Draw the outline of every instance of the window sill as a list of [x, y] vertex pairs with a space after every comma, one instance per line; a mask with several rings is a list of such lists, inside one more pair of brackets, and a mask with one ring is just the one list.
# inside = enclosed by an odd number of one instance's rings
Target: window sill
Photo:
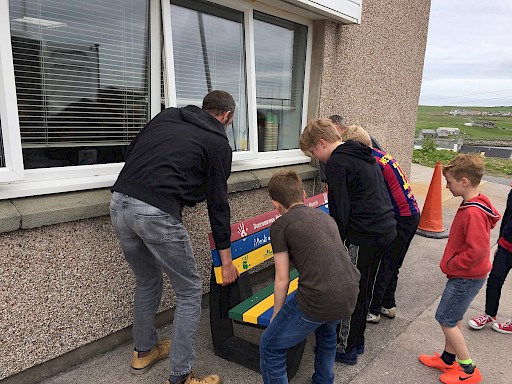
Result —
[[[102, 216], [109, 214], [109, 205], [111, 193], [109, 188], [98, 189], [41, 196], [19, 198], [0, 201], [0, 233], [15, 231], [19, 229], [27, 229]], [[319, 170], [308, 164], [295, 165], [249, 171], [233, 172], [228, 181], [228, 192], [232, 193], [266, 187], [273, 173], [284, 170], [295, 170], [303, 180], [315, 178]]]

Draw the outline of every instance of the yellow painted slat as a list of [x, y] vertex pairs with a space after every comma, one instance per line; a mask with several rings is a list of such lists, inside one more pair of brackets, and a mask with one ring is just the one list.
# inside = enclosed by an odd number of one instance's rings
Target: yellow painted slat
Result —
[[[259, 303], [243, 314], [243, 321], [249, 323], [258, 324], [258, 317], [265, 312], [271, 308], [274, 304], [274, 293]], [[298, 277], [290, 282], [288, 291], [287, 295], [298, 289]]]
[[[271, 244], [268, 244], [248, 253], [245, 255], [232, 261], [234, 265], [240, 273], [243, 273], [269, 259], [273, 257], [273, 254]], [[217, 283], [220, 284], [222, 283], [222, 272], [221, 267], [215, 267], [214, 270], [216, 278]]]

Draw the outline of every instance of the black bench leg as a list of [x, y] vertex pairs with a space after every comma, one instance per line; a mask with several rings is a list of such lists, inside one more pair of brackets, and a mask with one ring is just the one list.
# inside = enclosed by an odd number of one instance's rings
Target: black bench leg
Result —
[[288, 380], [291, 380], [295, 375], [300, 365], [303, 354], [305, 348], [306, 340], [305, 340], [300, 343], [294, 347], [289, 349], [287, 352], [287, 368]]
[[[210, 314], [210, 324], [213, 344], [215, 354], [220, 357], [229, 361], [232, 361], [259, 373], [259, 346], [253, 343], [238, 337], [234, 335], [233, 322], [228, 315], [229, 310], [248, 297], [252, 295], [248, 273], [244, 273], [238, 278], [236, 282], [228, 286], [222, 286], [216, 283], [214, 272], [212, 267], [210, 282], [209, 304]], [[294, 347], [289, 349], [287, 353], [287, 369], [289, 381], [294, 377], [300, 365], [306, 341], [303, 342]]]
[[244, 300], [252, 295], [249, 278], [248, 274], [242, 274], [234, 283], [227, 286], [222, 286], [216, 283], [213, 266], [211, 270], [209, 299], [210, 319], [210, 324], [213, 343], [216, 354], [220, 353], [225, 342], [234, 336], [233, 323], [228, 314], [229, 310]]
[[[212, 266], [210, 281], [209, 303], [210, 317], [210, 324], [212, 337], [215, 353], [216, 354], [220, 351], [224, 342], [234, 335], [233, 327], [231, 319], [228, 316], [228, 312], [231, 307], [230, 304], [230, 296], [235, 293], [231, 286], [224, 287], [216, 283], [214, 271]], [[233, 299], [241, 300], [238, 294], [238, 297]]]
[[227, 360], [235, 362], [259, 373], [259, 350], [258, 345], [238, 337], [234, 335], [233, 322], [228, 315], [229, 310], [248, 297], [252, 295], [249, 278], [247, 273], [241, 275], [236, 282], [228, 286], [222, 286], [216, 283], [213, 267], [212, 266], [210, 281], [209, 305], [210, 309], [210, 325], [215, 355]]

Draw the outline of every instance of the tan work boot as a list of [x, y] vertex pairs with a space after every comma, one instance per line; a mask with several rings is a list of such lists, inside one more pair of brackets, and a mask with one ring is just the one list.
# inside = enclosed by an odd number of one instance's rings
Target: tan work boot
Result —
[[161, 340], [156, 346], [151, 349], [147, 355], [143, 357], [139, 357], [137, 351], [133, 351], [131, 363], [131, 371], [133, 374], [140, 375], [145, 373], [157, 362], [168, 357], [170, 352], [170, 348], [171, 342], [167, 339], [165, 340]]
[[[214, 374], [213, 375], [209, 375], [202, 377], [201, 378], [196, 376], [191, 372], [186, 378], [178, 383], [179, 384], [221, 384], [221, 381], [219, 376]], [[169, 380], [168, 381], [167, 379], [166, 384], [171, 384]]]

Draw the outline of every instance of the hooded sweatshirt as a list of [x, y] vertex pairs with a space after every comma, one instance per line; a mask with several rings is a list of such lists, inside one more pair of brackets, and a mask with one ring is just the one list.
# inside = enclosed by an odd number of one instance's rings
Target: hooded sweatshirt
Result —
[[485, 195], [479, 194], [479, 195], [467, 201], [463, 201], [459, 207], [452, 224], [447, 244], [440, 265], [441, 270], [446, 274], [448, 278], [460, 278], [481, 279], [486, 278], [492, 267], [490, 259], [490, 231], [500, 219], [500, 215]]
[[500, 228], [500, 236], [498, 242], [499, 245], [508, 251], [512, 253], [512, 189], [508, 195], [506, 210], [505, 210]]
[[341, 238], [353, 244], [380, 247], [388, 245], [396, 236], [396, 222], [394, 218], [394, 211], [388, 193], [382, 173], [373, 155], [371, 148], [354, 141], [349, 140], [335, 148], [326, 164], [326, 174], [329, 187], [328, 192], [329, 210], [330, 214], [335, 220], [338, 226]]
[[230, 208], [228, 203], [227, 182], [231, 170], [232, 152], [223, 125], [209, 113], [195, 106], [188, 106], [183, 108], [169, 108], [164, 110], [149, 122], [134, 139], [127, 150], [125, 164], [112, 190], [134, 197], [158, 208], [181, 220], [181, 214], [184, 206], [193, 206], [197, 203], [206, 200], [212, 232], [216, 245], [220, 249], [230, 248]]

